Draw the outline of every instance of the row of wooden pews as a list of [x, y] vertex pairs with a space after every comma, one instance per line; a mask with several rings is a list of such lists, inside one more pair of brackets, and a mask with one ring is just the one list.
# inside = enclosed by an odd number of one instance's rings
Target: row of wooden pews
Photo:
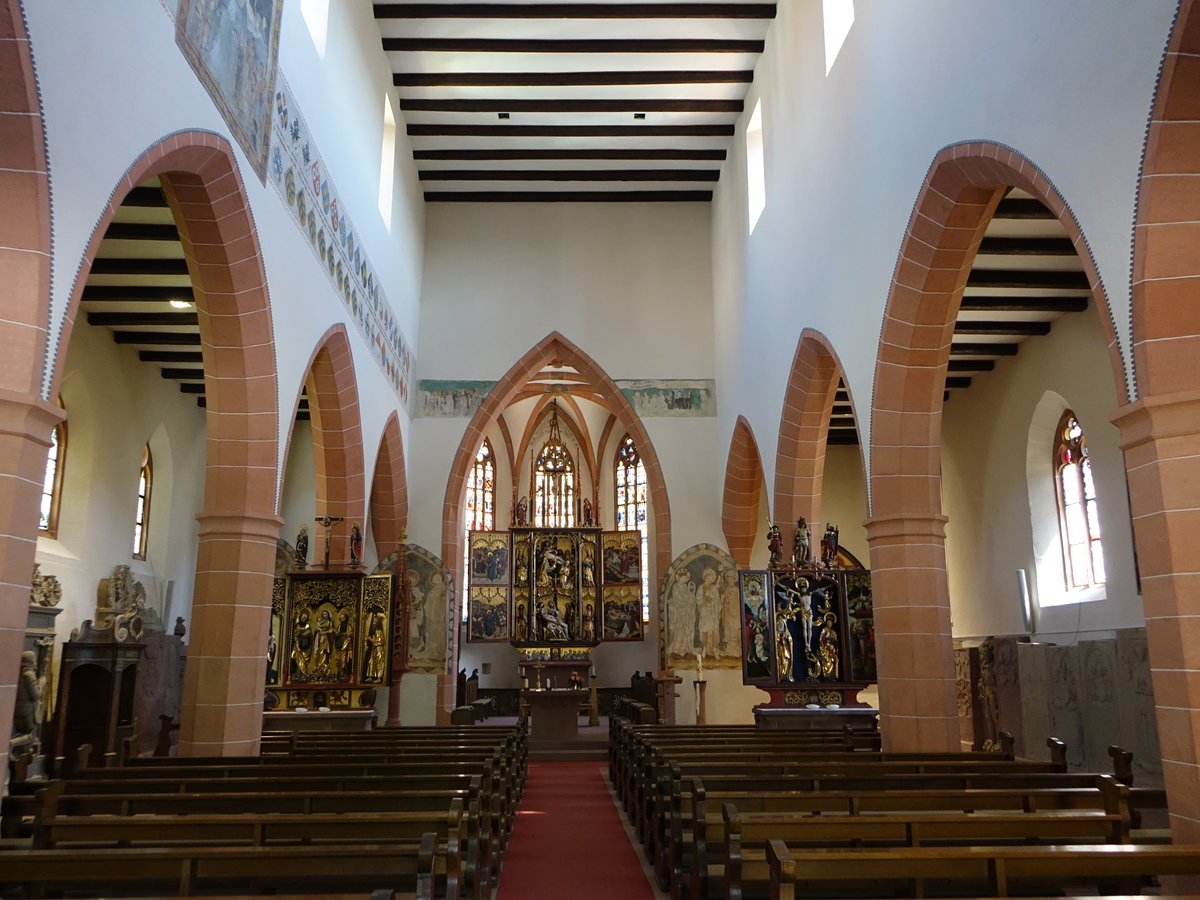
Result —
[[[1052, 738], [1050, 762], [1016, 759], [1009, 747], [998, 753], [881, 753], [877, 735], [847, 730], [803, 732], [760, 731], [751, 726], [655, 726], [615, 719], [610, 725], [610, 778], [653, 867], [659, 886], [677, 900], [809, 896], [1003, 896], [1009, 891], [1055, 892], [1090, 878], [1109, 892], [1138, 893], [1153, 875], [1200, 874], [1199, 849], [1137, 843], [1133, 826], [1138, 806], [1161, 803], [1161, 791], [1133, 788], [1110, 775], [1066, 772], [1065, 746]], [[890, 869], [886, 860], [916, 860]], [[1128, 763], [1127, 755], [1113, 751], [1117, 763]]]
[[58, 891], [98, 890], [127, 896], [213, 894], [368, 894], [380, 888], [401, 897], [483, 900], [491, 895], [520, 801], [527, 767], [526, 732], [522, 721], [515, 727], [382, 728], [371, 732], [268, 734], [258, 757], [142, 758], [114, 768], [89, 767], [86, 752], [73, 776], [39, 788], [27, 847], [0, 850], [0, 895], [41, 896]]

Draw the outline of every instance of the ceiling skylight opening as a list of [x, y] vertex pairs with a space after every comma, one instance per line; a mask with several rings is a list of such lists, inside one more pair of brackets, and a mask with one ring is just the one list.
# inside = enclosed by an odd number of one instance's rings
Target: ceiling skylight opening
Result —
[[395, 158], [396, 136], [396, 121], [389, 95], [385, 92], [383, 96], [383, 120], [378, 202], [378, 207], [385, 226], [390, 231], [392, 220], [392, 211], [394, 203], [394, 178], [396, 166]]
[[748, 223], [748, 234], [753, 232], [766, 205], [765, 178], [765, 161], [763, 131], [761, 111], [761, 101], [756, 101], [746, 132], [746, 163]]
[[826, 75], [829, 75], [854, 22], [854, 0], [822, 0]]
[[325, 58], [328, 32], [329, 12], [329, 0], [301, 0], [300, 10], [318, 55], [322, 60]]

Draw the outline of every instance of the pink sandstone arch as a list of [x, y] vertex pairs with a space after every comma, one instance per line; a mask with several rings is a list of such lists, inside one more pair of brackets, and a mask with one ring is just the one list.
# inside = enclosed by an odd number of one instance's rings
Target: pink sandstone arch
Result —
[[[586, 467], [594, 483], [600, 476], [593, 445], [586, 421], [575, 398], [569, 395], [560, 395], [555, 398], [561, 407], [565, 407], [564, 414], [560, 415], [560, 428], [566, 428], [573, 436], [582, 451], [584, 458], [576, 462], [581, 468]], [[534, 433], [549, 413], [550, 397], [546, 395], [540, 395], [534, 410], [527, 420], [525, 429], [516, 448], [514, 459], [517, 463], [528, 458]], [[521, 473], [514, 469], [514, 483], [519, 485]]]
[[[0, 282], [3, 286], [4, 315], [0, 325], [0, 456], [0, 504], [5, 512], [0, 517], [0, 661], [0, 722], [7, 728], [13, 717], [16, 684], [27, 621], [30, 576], [35, 558], [39, 500], [51, 430], [63, 417], [42, 382], [47, 348], [50, 292], [50, 188], [36, 74], [19, 0], [0, 0], [0, 160], [0, 196], [4, 197], [5, 215], [0, 218]], [[8, 768], [0, 776], [1, 790]]]
[[278, 466], [278, 407], [272, 319], [255, 228], [231, 146], [222, 137], [208, 132], [184, 131], [165, 137], [134, 161], [102, 211], [78, 270], [58, 347], [50, 396], [55, 394], [87, 275], [104, 234], [128, 191], [150, 176], [158, 176], [178, 228], [193, 285], [204, 362], [206, 395], [206, 464], [203, 509], [199, 516], [199, 542], [180, 735], [180, 755], [253, 755], [261, 734], [261, 698], [274, 561], [280, 521], [274, 509]]
[[983, 233], [1006, 187], [1015, 186], [1028, 192], [1052, 210], [1073, 240], [1108, 335], [1109, 354], [1118, 391], [1124, 391], [1125, 377], [1109, 309], [1091, 254], [1063, 198], [1040, 170], [1014, 150], [984, 141], [949, 146], [935, 157], [919, 194], [905, 234], [889, 294], [877, 358], [872, 405], [870, 476], [872, 515], [867, 524], [875, 600], [881, 715], [886, 747], [895, 750], [951, 750], [959, 747], [944, 539], [945, 521], [940, 504], [940, 453], [942, 397], [955, 320], [964, 287]]
[[[467, 426], [452, 463], [443, 505], [442, 559], [462, 559], [462, 509], [467, 477], [476, 452], [487, 430], [530, 380], [555, 358], [576, 369], [635, 440], [646, 469], [654, 521], [650, 536], [653, 564], [657, 573], [667, 573], [671, 560], [671, 524], [669, 502], [661, 466], [648, 433], [629, 402], [601, 367], [577, 346], [558, 332], [551, 332], [517, 361], [499, 381], [483, 402]], [[454, 677], [441, 678], [438, 709], [439, 721], [447, 717], [454, 700]]]
[[726, 465], [722, 509], [722, 528], [730, 554], [741, 568], [748, 568], [756, 536], [760, 530], [765, 533], [770, 512], [761, 509], [761, 500], [765, 491], [765, 480], [758, 446], [749, 423], [744, 416], [739, 416], [735, 423]]
[[[349, 558], [349, 533], [352, 522], [364, 527], [366, 509], [365, 468], [360, 412], [353, 360], [345, 325], [340, 323], [329, 328], [319, 340], [305, 371], [313, 438], [316, 514], [343, 519], [335, 527], [330, 552], [331, 562], [346, 562]], [[314, 534], [314, 558], [324, 558], [324, 536], [319, 526]]]
[[796, 521], [803, 516], [812, 528], [820, 529], [824, 466], [829, 426], [842, 368], [837, 356], [825, 336], [811, 329], [805, 329], [799, 339], [788, 381], [778, 438], [774, 496], [775, 520], [780, 526], [786, 547], [791, 547]]
[[1134, 236], [1132, 299], [1133, 356], [1138, 398], [1116, 412], [1113, 420], [1121, 430], [1137, 550], [1164, 776], [1174, 841], [1200, 842], [1200, 794], [1196, 789], [1200, 748], [1200, 577], [1200, 436], [1200, 316], [1194, 297], [1200, 285], [1200, 198], [1195, 189], [1200, 168], [1200, 140], [1195, 123], [1200, 114], [1200, 12], [1194, 0], [1183, 0], [1179, 8], [1158, 82], [1142, 164]]
[[397, 413], [393, 411], [388, 418], [381, 436], [379, 449], [376, 459], [370, 497], [370, 520], [377, 558], [381, 560], [400, 549], [402, 543], [401, 536], [407, 526], [408, 510], [407, 480], [402, 436]]

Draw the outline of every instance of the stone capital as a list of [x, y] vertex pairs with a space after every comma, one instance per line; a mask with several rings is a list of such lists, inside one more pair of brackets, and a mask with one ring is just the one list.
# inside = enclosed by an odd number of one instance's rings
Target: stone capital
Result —
[[199, 526], [199, 536], [236, 536], [259, 537], [273, 541], [277, 540], [284, 521], [279, 515], [264, 515], [246, 512], [220, 511], [204, 511], [196, 516]]
[[1118, 408], [1109, 419], [1121, 432], [1120, 448], [1125, 451], [1160, 438], [1181, 437], [1200, 434], [1200, 391], [1187, 391], [1144, 397]]
[[53, 429], [66, 418], [66, 412], [55, 403], [33, 395], [0, 390], [0, 435], [24, 437], [34, 441], [46, 447], [50, 447], [50, 435]]

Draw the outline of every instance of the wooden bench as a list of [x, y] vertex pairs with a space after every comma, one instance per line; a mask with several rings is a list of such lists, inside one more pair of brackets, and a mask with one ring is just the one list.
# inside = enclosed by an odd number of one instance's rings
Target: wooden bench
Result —
[[95, 891], [97, 885], [104, 885], [106, 894], [182, 896], [201, 894], [293, 893], [298, 894], [388, 891], [399, 897], [432, 900], [436, 896], [455, 900], [458, 886], [443, 881], [445, 873], [439, 871], [438, 836], [429, 831], [418, 844], [316, 844], [266, 847], [228, 846], [29, 850], [4, 851], [0, 868], [0, 890], [11, 896], [40, 896], [59, 891]]
[[[941, 847], [857, 850], [808, 850], [794, 855], [783, 840], [770, 840], [766, 846], [770, 879], [768, 896], [774, 900], [792, 900], [799, 895], [812, 895], [814, 891], [840, 896], [891, 897], [899, 890], [910, 896], [1005, 897], [1018, 893], [1053, 892], [1082, 885], [1095, 887], [1103, 894], [1138, 894], [1150, 877], [1200, 875], [1200, 846], [1123, 844], [1093, 845]], [[729, 895], [730, 900], [744, 900], [740, 896]]]
[[778, 790], [769, 784], [764, 791], [726, 790], [709, 794], [699, 779], [694, 779], [690, 796], [690, 816], [673, 807], [663, 854], [655, 858], [655, 870], [661, 887], [679, 897], [693, 873], [702, 878], [710, 865], [719, 865], [725, 856], [728, 840], [725, 817], [713, 811], [733, 806], [744, 815], [780, 815], [828, 820], [846, 816], [876, 819], [881, 814], [914, 813], [975, 813], [1038, 815], [1084, 814], [1093, 825], [1101, 816], [1112, 828], [1112, 840], [1127, 841], [1129, 834], [1128, 789], [1110, 776], [1091, 776], [1093, 782], [1085, 787], [1041, 788], [904, 789], [860, 790]]
[[874, 849], [885, 847], [961, 846], [1126, 843], [1128, 819], [1099, 811], [1072, 811], [1049, 813], [936, 813], [914, 812], [848, 816], [742, 813], [730, 803], [722, 809], [726, 839], [718, 859], [710, 847], [707, 858], [698, 859], [691, 874], [690, 900], [706, 898], [710, 886], [720, 886], [719, 897], [738, 897], [766, 894], [771, 883], [765, 848], [769, 840], [784, 841], [794, 855], [800, 845], [805, 853], [811, 848], [860, 847]]

